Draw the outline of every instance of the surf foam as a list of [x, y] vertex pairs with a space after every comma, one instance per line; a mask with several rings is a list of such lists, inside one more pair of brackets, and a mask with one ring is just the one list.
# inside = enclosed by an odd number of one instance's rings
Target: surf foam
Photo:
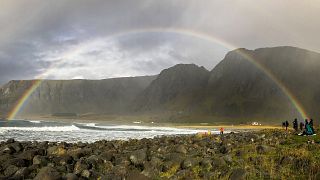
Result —
[[54, 126], [34, 127], [0, 127], [0, 132], [5, 131], [10, 131], [14, 130], [19, 131], [27, 131], [44, 132], [62, 132], [73, 131], [77, 131], [81, 129], [73, 125], [70, 126]]

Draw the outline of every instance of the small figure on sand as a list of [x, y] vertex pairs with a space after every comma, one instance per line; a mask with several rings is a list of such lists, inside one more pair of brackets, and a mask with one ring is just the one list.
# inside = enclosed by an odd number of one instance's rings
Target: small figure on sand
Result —
[[293, 128], [297, 133], [298, 129], [298, 121], [296, 117], [293, 122]]
[[302, 122], [300, 122], [300, 131], [303, 131], [304, 125], [304, 123]]
[[286, 119], [285, 124], [285, 129], [287, 132], [289, 125], [289, 123]]
[[313, 127], [313, 119], [310, 118], [310, 122], [313, 133], [315, 134], [315, 131]]
[[220, 133], [222, 136], [224, 132], [224, 128], [222, 126], [220, 129]]

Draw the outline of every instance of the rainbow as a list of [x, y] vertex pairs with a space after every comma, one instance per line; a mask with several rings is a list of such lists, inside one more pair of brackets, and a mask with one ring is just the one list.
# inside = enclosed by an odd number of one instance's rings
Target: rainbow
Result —
[[289, 100], [299, 113], [303, 119], [305, 119], [309, 117], [306, 112], [302, 105], [299, 102], [293, 94], [285, 85], [285, 84], [280, 81], [269, 69], [265, 67], [260, 63], [253, 57], [244, 50], [242, 49], [238, 49], [240, 55], [242, 55], [245, 59], [249, 61], [265, 73], [281, 90], [287, 97]]
[[32, 94], [41, 84], [44, 79], [49, 76], [52, 70], [62, 64], [69, 59], [82, 52], [88, 48], [98, 44], [102, 40], [107, 41], [113, 38], [117, 38], [145, 33], [167, 33], [187, 36], [207, 41], [221, 46], [226, 48], [230, 50], [234, 50], [247, 60], [258, 68], [274, 82], [288, 98], [292, 104], [304, 119], [308, 117], [306, 112], [303, 107], [287, 87], [269, 70], [253, 57], [249, 54], [243, 49], [239, 49], [235, 46], [219, 38], [205, 33], [192, 30], [188, 29], [176, 28], [144, 28], [142, 29], [132, 29], [132, 30], [113, 33], [103, 38], [91, 39], [90, 40], [70, 49], [60, 56], [60, 60], [50, 66], [44, 73], [37, 77], [38, 80], [33, 81], [31, 87], [26, 90], [9, 113], [7, 119], [11, 120], [14, 119], [28, 99]]
[[7, 119], [9, 120], [13, 120], [14, 119], [16, 115], [22, 107], [27, 100], [31, 95], [40, 85], [42, 81], [42, 80], [37, 79], [39, 80], [32, 80], [30, 87], [23, 93], [21, 97], [17, 102], [12, 110], [10, 111]]

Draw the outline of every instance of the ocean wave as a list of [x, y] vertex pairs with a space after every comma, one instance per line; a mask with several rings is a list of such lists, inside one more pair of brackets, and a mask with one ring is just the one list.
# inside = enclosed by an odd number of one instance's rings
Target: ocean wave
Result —
[[97, 126], [96, 125], [96, 123], [74, 123], [76, 124], [84, 126], [93, 127]]
[[[173, 127], [145, 126], [115, 125], [105, 126], [97, 126], [91, 127], [93, 124], [88, 123], [81, 125], [74, 123], [74, 125], [65, 124], [60, 126], [52, 125], [47, 124], [47, 126], [39, 126], [35, 124], [31, 127], [11, 127], [0, 127], [0, 142], [5, 140], [9, 138], [14, 138], [20, 141], [57, 141], [76, 142], [80, 141], [87, 142], [94, 142], [100, 140], [123, 140], [134, 139], [151, 138], [159, 136], [165, 136], [189, 134], [194, 134], [208, 131], [207, 130], [199, 129], [177, 128]], [[220, 131], [211, 131], [212, 134], [218, 134]], [[224, 131], [227, 133], [229, 131]]]
[[207, 130], [187, 129], [182, 128], [166, 127], [144, 126], [121, 125], [98, 126], [93, 123], [76, 123], [75, 126], [83, 130], [91, 130], [100, 131], [119, 132], [124, 132], [128, 133], [129, 132], [143, 132], [147, 133], [148, 132], [152, 133], [169, 134], [194, 134], [205, 131]]
[[94, 123], [89, 123], [85, 124], [85, 126], [95, 127], [97, 125]]
[[13, 131], [11, 130], [20, 131], [28, 131], [45, 132], [62, 132], [73, 131], [77, 131], [81, 129], [73, 125], [70, 126], [53, 126], [35, 127], [0, 127], [0, 132], [7, 131]]
[[131, 131], [129, 130], [144, 131], [151, 131], [156, 132], [160, 131], [163, 132], [167, 132], [178, 133], [182, 132], [183, 133], [193, 134], [194, 133], [202, 132], [205, 130], [187, 129], [180, 128], [168, 127], [164, 127], [146, 126], [141, 126], [123, 125], [116, 125], [114, 126], [96, 126], [96, 127], [101, 129], [102, 128], [108, 130], [124, 130]]
[[41, 121], [31, 120], [28, 122], [39, 124], [37, 123], [41, 123]]
[[177, 130], [182, 130], [182, 128], [180, 129], [181, 128], [166, 127], [162, 127], [158, 126], [160, 127], [150, 126], [140, 126], [124, 125], [117, 125], [113, 126], [99, 126], [100, 128], [113, 129], [133, 129], [150, 130], [168, 130], [172, 131]]

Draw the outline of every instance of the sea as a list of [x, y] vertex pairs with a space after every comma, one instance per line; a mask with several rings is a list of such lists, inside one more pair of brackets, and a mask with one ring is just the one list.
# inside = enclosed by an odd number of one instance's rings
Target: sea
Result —
[[[202, 129], [198, 129], [180, 128], [144, 125], [138, 124], [140, 123], [129, 125], [119, 125], [115, 124], [72, 122], [49, 121], [29, 120], [0, 120], [0, 141], [5, 141], [10, 138], [20, 141], [38, 141], [61, 142], [67, 142], [71, 143], [80, 142], [93, 142], [101, 140], [124, 140], [133, 139], [152, 138], [158, 136], [170, 136], [179, 135], [194, 134], [205, 131]], [[217, 129], [211, 129], [211, 133], [218, 133]]]

